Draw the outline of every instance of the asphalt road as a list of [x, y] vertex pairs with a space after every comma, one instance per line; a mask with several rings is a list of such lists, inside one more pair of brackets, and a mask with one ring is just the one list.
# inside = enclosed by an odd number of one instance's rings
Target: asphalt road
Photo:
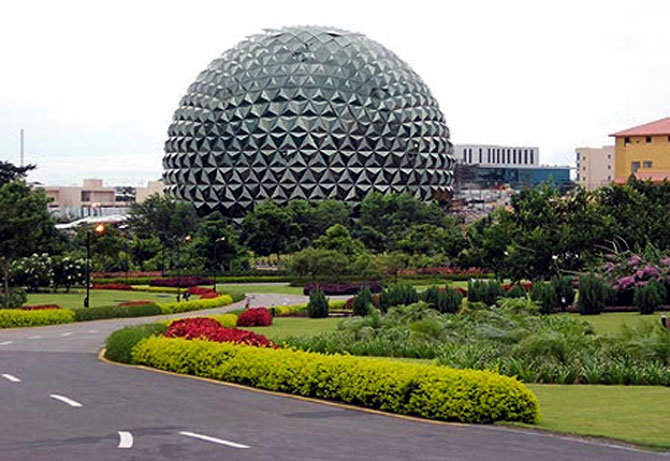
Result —
[[[611, 443], [494, 426], [441, 425], [374, 414], [149, 371], [106, 364], [96, 358], [107, 334], [123, 325], [148, 322], [148, 318], [111, 320], [26, 329], [0, 331], [0, 460], [377, 460], [637, 460], [670, 459], [667, 455], [647, 452]], [[257, 295], [251, 305], [289, 304], [298, 301], [301, 297], [278, 295]], [[222, 312], [238, 306], [229, 306], [212, 311]]]

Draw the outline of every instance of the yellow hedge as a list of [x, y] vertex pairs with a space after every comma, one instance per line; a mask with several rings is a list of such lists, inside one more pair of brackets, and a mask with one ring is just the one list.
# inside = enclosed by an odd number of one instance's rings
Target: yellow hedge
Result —
[[0, 328], [30, 327], [35, 326], [50, 325], [68, 323], [75, 321], [75, 314], [73, 310], [69, 309], [53, 309], [35, 310], [9, 309], [0, 309]]
[[[145, 285], [132, 285], [133, 291], [154, 292], [161, 293], [173, 293], [175, 294], [180, 290], [176, 287], [165, 287]], [[189, 289], [185, 288], [181, 288], [181, 293], [185, 292]]]
[[225, 294], [216, 298], [191, 300], [187, 301], [162, 303], [157, 303], [163, 314], [170, 314], [188, 312], [197, 310], [208, 309], [225, 306], [233, 303], [233, 298], [229, 295]]
[[285, 349], [272, 349], [196, 340], [150, 337], [139, 342], [132, 350], [132, 362], [165, 370], [217, 379], [270, 390], [326, 399], [402, 414], [442, 420], [476, 423], [488, 423], [504, 420], [531, 423], [537, 421], [539, 404], [535, 396], [524, 386], [515, 379], [485, 371], [457, 370], [444, 367], [338, 355], [329, 355]]

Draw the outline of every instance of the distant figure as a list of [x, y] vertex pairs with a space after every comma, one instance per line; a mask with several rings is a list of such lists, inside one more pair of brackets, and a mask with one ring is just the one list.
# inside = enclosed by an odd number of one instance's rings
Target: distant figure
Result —
[[191, 295], [191, 293], [187, 290], [183, 295], [184, 300], [187, 301], [188, 301]]
[[661, 317], [661, 323], [665, 329], [670, 329], [670, 321], [668, 321], [668, 318], [664, 315], [662, 316]]
[[250, 299], [247, 295], [247, 297], [244, 298], [246, 298], [245, 309], [249, 309], [250, 307]]

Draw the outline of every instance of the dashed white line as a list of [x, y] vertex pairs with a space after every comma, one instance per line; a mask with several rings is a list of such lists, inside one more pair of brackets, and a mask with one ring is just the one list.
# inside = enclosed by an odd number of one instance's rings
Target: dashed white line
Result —
[[89, 330], [89, 333], [98, 333], [98, 330]]
[[0, 346], [9, 345], [13, 343], [13, 341], [2, 341], [4, 342], [0, 342]]
[[57, 400], [61, 401], [73, 407], [82, 407], [82, 404], [62, 395], [54, 394], [50, 394], [50, 397]]
[[72, 335], [72, 332], [66, 332], [64, 333], [63, 333], [59, 336], [64, 337]]
[[251, 448], [248, 446], [228, 441], [209, 436], [186, 431], [180, 431], [179, 434], [189, 437], [200, 439], [206, 441], [228, 446], [235, 448], [242, 448], [240, 449]]
[[2, 374], [1, 376], [11, 382], [17, 383], [22, 381], [20, 379], [13, 375], [9, 374]]
[[39, 335], [32, 335], [34, 336], [29, 336], [28, 339], [39, 339], [42, 337]]
[[133, 437], [131, 433], [127, 431], [118, 431], [119, 439], [118, 449], [119, 448], [131, 448], [133, 444]]

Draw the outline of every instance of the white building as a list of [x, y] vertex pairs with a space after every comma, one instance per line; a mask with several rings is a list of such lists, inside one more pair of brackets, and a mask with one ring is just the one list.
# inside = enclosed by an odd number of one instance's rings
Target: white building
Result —
[[604, 146], [600, 148], [592, 148], [586, 147], [576, 148], [576, 182], [588, 190], [593, 190], [607, 185], [613, 181], [615, 164], [614, 146]]
[[539, 147], [528, 147], [493, 145], [469, 144], [454, 144], [454, 155], [457, 162], [463, 164], [474, 164], [484, 166], [519, 167], [520, 166], [539, 166]]

